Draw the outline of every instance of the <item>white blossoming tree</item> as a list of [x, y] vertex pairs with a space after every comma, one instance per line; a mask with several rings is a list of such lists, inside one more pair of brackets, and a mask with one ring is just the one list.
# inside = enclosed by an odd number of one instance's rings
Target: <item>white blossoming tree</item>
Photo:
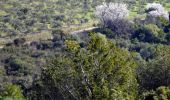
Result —
[[124, 20], [127, 16], [128, 17], [129, 10], [127, 9], [127, 5], [123, 3], [103, 3], [103, 4], [96, 7], [96, 9], [95, 13], [96, 17], [98, 17], [102, 25], [102, 26], [111, 28], [113, 30], [117, 32], [118, 33], [122, 31], [123, 27], [126, 27], [121, 25], [126, 25], [124, 24]]
[[103, 3], [103, 4], [96, 7], [96, 11], [95, 14], [100, 20], [103, 25], [107, 26], [108, 21], [112, 21], [112, 22], [123, 19], [128, 16], [128, 12], [129, 12], [127, 8], [127, 5], [126, 4], [118, 3]]
[[169, 19], [169, 14], [168, 13], [161, 4], [157, 3], [148, 3], [148, 6], [147, 4], [146, 9], [148, 17], [153, 18], [159, 17], [163, 17], [167, 19], [168, 21]]

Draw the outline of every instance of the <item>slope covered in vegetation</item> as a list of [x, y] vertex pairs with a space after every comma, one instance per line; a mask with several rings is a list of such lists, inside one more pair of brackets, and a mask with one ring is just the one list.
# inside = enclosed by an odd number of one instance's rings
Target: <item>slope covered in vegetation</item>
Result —
[[170, 100], [170, 20], [169, 16], [170, 6], [170, 1], [166, 0], [1, 0], [0, 3], [0, 100], [83, 100]]

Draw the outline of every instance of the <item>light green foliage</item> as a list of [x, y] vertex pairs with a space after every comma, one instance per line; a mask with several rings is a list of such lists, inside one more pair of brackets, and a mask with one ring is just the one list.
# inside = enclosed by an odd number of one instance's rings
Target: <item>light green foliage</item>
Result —
[[5, 85], [5, 86], [3, 91], [0, 91], [0, 100], [23, 100], [24, 99], [22, 93], [21, 89], [19, 89], [21, 88], [16, 85], [9, 84]]
[[155, 91], [145, 92], [143, 95], [143, 96], [145, 99], [146, 100], [169, 100], [170, 98], [170, 91], [169, 87], [160, 86], [162, 87], [158, 87]]
[[169, 23], [169, 22], [166, 18], [162, 17], [158, 17], [157, 19], [160, 23], [162, 27], [164, 27], [168, 25]]
[[[44, 69], [43, 74], [51, 83], [46, 86], [48, 89], [48, 85], [52, 86], [54, 88], [58, 88], [60, 92], [65, 98], [74, 99], [80, 99], [89, 100], [93, 99], [98, 100], [107, 100], [112, 99], [123, 100], [134, 100], [136, 96], [137, 83], [136, 82], [135, 75], [134, 70], [135, 72], [136, 65], [129, 52], [116, 47], [115, 45], [106, 39], [104, 35], [92, 33], [90, 35], [90, 40], [87, 45], [87, 50], [80, 48], [78, 50], [79, 45], [76, 42], [72, 41], [66, 41], [66, 44], [69, 51], [65, 52], [65, 53], [60, 55], [54, 60]], [[54, 96], [53, 99], [57, 99]]]
[[150, 32], [153, 36], [157, 37], [158, 36], [160, 31], [162, 31], [156, 26], [158, 25], [152, 24], [148, 24], [143, 27]]
[[66, 40], [65, 42], [66, 46], [69, 51], [78, 51], [80, 47], [78, 43], [76, 41], [70, 40]]

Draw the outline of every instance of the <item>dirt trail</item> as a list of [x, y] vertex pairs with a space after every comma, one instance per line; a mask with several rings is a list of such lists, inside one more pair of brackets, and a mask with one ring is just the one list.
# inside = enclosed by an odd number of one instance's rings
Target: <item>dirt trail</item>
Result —
[[[97, 27], [92, 27], [84, 29], [71, 32], [69, 33], [72, 35], [76, 35], [80, 33], [86, 32], [99, 28]], [[1, 42], [2, 40], [6, 41], [9, 40], [7, 41], [11, 41], [11, 40], [3, 38], [0, 38]], [[0, 49], [2, 49], [4, 46], [5, 45], [0, 45]]]
[[71, 33], [69, 34], [74, 35], [85, 32], [93, 30], [99, 28], [97, 27], [93, 27], [85, 29], [84, 29], [71, 32]]

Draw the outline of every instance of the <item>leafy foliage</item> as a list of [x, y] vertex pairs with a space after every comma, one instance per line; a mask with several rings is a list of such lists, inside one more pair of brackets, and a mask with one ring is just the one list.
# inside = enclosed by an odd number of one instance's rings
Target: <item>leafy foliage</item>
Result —
[[152, 100], [150, 99], [155, 100], [169, 100], [170, 98], [170, 94], [169, 96], [170, 92], [170, 89], [167, 87], [162, 86], [162, 87], [157, 88], [156, 91], [153, 91], [144, 93], [144, 100]]
[[153, 58], [155, 59], [151, 60], [145, 64], [140, 67], [139, 68], [139, 73], [138, 71], [139, 76], [140, 86], [145, 89], [149, 90], [151, 89], [155, 89], [161, 86], [169, 86], [170, 76], [169, 77], [170, 69], [170, 57], [169, 53], [170, 49], [169, 46], [157, 46], [155, 54]]
[[[136, 67], [135, 63], [129, 53], [125, 50], [115, 47], [115, 45], [106, 39], [104, 35], [98, 34], [91, 34], [90, 39], [87, 46], [87, 50], [86, 50], [82, 48], [78, 50], [72, 47], [72, 46], [76, 47], [78, 46], [74, 46], [75, 44], [71, 46], [70, 45], [75, 42], [68, 41], [66, 42], [70, 42], [68, 46], [69, 51], [65, 53], [67, 54], [56, 57], [49, 66], [45, 67], [43, 76], [45, 76], [45, 78], [50, 79], [51, 84], [47, 84], [49, 85], [58, 88], [60, 92], [65, 98], [80, 99], [111, 99], [116, 98], [120, 100], [124, 98], [133, 100], [136, 96], [137, 82], [136, 84], [134, 70]], [[57, 99], [54, 96], [53, 99]]]
[[0, 83], [0, 100], [8, 99], [13, 100], [24, 100], [24, 98], [32, 100], [65, 100], [69, 99], [102, 100], [100, 99], [109, 100], [115, 99], [120, 100], [169, 100], [170, 76], [169, 66], [170, 64], [170, 47], [170, 25], [168, 12], [170, 7], [170, 3], [169, 0], [0, 0]]
[[9, 84], [5, 86], [3, 90], [3, 91], [0, 92], [0, 99], [3, 100], [23, 100], [24, 99], [22, 93], [21, 89], [19, 89], [21, 88], [16, 85]]

